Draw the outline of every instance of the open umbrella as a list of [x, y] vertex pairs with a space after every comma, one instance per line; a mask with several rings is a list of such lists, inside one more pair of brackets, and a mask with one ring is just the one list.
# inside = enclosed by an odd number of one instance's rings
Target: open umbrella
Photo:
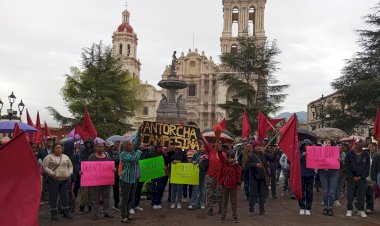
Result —
[[106, 139], [106, 141], [119, 142], [119, 141], [122, 142], [128, 139], [127, 138], [127, 137], [119, 135], [113, 135], [109, 137]]
[[360, 139], [364, 141], [366, 139], [363, 137], [355, 135], [351, 135], [351, 136], [343, 138], [340, 140], [338, 141], [343, 142], [352, 142], [352, 140]]
[[337, 140], [341, 139], [345, 137], [348, 137], [348, 134], [342, 130], [337, 128], [332, 128], [327, 127], [323, 128], [320, 128], [312, 131], [315, 133], [316, 133], [319, 139], [332, 139]]
[[37, 129], [24, 123], [20, 122], [13, 121], [7, 120], [9, 121], [0, 121], [0, 132], [6, 133], [8, 132], [12, 132], [14, 129], [16, 123], [17, 123], [20, 129], [20, 130], [28, 132], [36, 132], [37, 130]]
[[305, 139], [309, 139], [315, 142], [317, 141], [317, 139], [318, 135], [315, 133], [314, 132], [303, 129], [298, 129], [298, 140], [303, 141]]
[[[208, 142], [215, 142], [215, 135], [214, 131], [212, 131], [203, 133], [202, 134]], [[235, 139], [226, 134], [222, 132], [221, 135], [220, 140], [221, 138], [222, 143], [232, 143], [236, 140]]]
[[[223, 129], [222, 132], [223, 133], [231, 137], [231, 138], [235, 138], [235, 137], [229, 130], [225, 129]], [[201, 132], [203, 133], [201, 134], [208, 132], [213, 132], [214, 130], [214, 128], [207, 128]]]

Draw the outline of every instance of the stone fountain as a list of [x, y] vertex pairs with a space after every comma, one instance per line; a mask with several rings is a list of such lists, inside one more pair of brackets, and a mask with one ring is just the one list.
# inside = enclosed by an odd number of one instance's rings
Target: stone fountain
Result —
[[184, 98], [180, 94], [176, 99], [176, 94], [177, 90], [183, 89], [189, 86], [185, 81], [178, 79], [176, 71], [176, 66], [177, 62], [176, 51], [173, 52], [172, 60], [169, 77], [166, 79], [161, 80], [158, 84], [162, 89], [167, 89], [167, 96], [163, 95], [158, 108], [156, 111], [157, 114], [156, 119], [157, 122], [161, 122], [173, 124], [178, 124], [182, 122], [187, 125], [187, 112], [185, 108]]

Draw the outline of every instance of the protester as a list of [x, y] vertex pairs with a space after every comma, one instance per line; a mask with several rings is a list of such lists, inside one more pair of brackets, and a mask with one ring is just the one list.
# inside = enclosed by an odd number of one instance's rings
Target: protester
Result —
[[301, 144], [300, 149], [301, 172], [302, 197], [299, 201], [300, 213], [300, 215], [305, 215], [309, 216], [311, 215], [311, 211], [313, 200], [313, 185], [314, 181], [315, 171], [314, 169], [310, 169], [306, 167], [306, 157], [307, 159], [306, 151], [306, 147], [312, 145], [312, 143], [309, 139], [305, 139]]
[[[104, 217], [107, 218], [113, 218], [113, 216], [110, 212], [110, 185], [101, 185], [97, 186], [91, 186], [90, 188], [91, 192], [92, 208], [92, 219], [97, 221], [98, 217], [98, 212], [100, 196], [102, 197], [103, 209]], [[111, 160], [109, 156], [105, 153], [105, 146], [104, 142], [97, 142], [95, 146], [97, 151], [89, 156], [88, 161], [109, 161]], [[116, 171], [115, 168], [114, 171]]]
[[270, 179], [270, 188], [272, 196], [272, 199], [276, 199], [277, 198], [276, 185], [276, 181], [278, 164], [280, 157], [281, 157], [279, 152], [274, 149], [273, 145], [269, 145], [267, 149], [267, 152], [273, 156], [273, 159], [269, 159]]
[[[176, 184], [171, 182], [171, 199], [170, 197], [171, 203], [170, 208], [173, 209], [175, 208], [176, 202], [177, 204], [177, 209], [181, 209], [182, 207], [181, 202], [182, 204], [182, 196], [183, 188], [183, 184]], [[186, 153], [179, 148], [175, 148], [175, 151], [173, 155], [172, 156], [172, 164], [182, 163], [186, 163], [187, 162], [187, 158]]]
[[[89, 187], [87, 187], [81, 186], [80, 191], [81, 203], [80, 201], [79, 213], [84, 213], [85, 207], [86, 206], [88, 206], [89, 211], [91, 212], [91, 196], [90, 192]], [[80, 158], [81, 162], [86, 161], [88, 161], [89, 156], [94, 153], [95, 153], [94, 141], [93, 138], [88, 138], [84, 143], [84, 147], [80, 152]]]
[[222, 200], [221, 219], [221, 223], [226, 223], [226, 216], [228, 203], [230, 199], [232, 210], [232, 214], [234, 223], [238, 223], [237, 206], [237, 192], [240, 188], [241, 182], [241, 176], [242, 170], [240, 165], [236, 163], [235, 157], [235, 153], [231, 151], [227, 151], [227, 160], [223, 164], [219, 178], [218, 182], [218, 186], [222, 186]]
[[358, 215], [361, 217], [367, 217], [364, 211], [364, 204], [365, 192], [367, 185], [366, 178], [369, 174], [370, 166], [370, 157], [369, 153], [362, 150], [364, 146], [364, 141], [360, 139], [356, 139], [354, 142], [354, 150], [352, 150], [347, 153], [345, 161], [347, 169], [347, 210], [346, 217], [352, 217], [353, 207], [353, 201], [356, 193], [356, 205], [355, 205], [358, 210]]
[[[377, 185], [380, 190], [380, 154], [379, 150], [377, 150], [377, 152], [373, 159], [371, 170], [371, 178], [375, 186]], [[377, 147], [375, 148], [379, 149], [378, 148], [379, 145], [380, 147], [380, 143], [379, 142]]]
[[[161, 209], [162, 207], [162, 199], [164, 191], [164, 177], [158, 177], [160, 178], [153, 179], [151, 180], [152, 196], [152, 200], [151, 205], [153, 209]], [[162, 147], [158, 146], [156, 146], [150, 153], [150, 157], [153, 158], [163, 156]]]
[[268, 161], [274, 157], [268, 153], [264, 152], [264, 147], [257, 142], [255, 140], [252, 146], [253, 146], [253, 152], [249, 154], [248, 163], [250, 170], [250, 186], [249, 209], [250, 213], [254, 213], [255, 204], [259, 201], [259, 210], [261, 216], [266, 214], [264, 203], [265, 205], [266, 200], [269, 182], [269, 168]]
[[[332, 216], [334, 215], [333, 210], [334, 203], [336, 200], [336, 192], [338, 188], [339, 176], [339, 170], [337, 169], [320, 169], [319, 172], [320, 179], [323, 191], [323, 206], [324, 208], [322, 214], [328, 216]], [[330, 140], [326, 140], [326, 146], [335, 146], [334, 142]], [[333, 161], [335, 161], [340, 162], [340, 158], [337, 159]]]
[[73, 191], [75, 199], [76, 198], [78, 194], [80, 186], [80, 173], [79, 175], [81, 165], [80, 152], [80, 141], [77, 141], [74, 145], [74, 154], [71, 161], [72, 161], [73, 165], [73, 174], [74, 186]]
[[240, 153], [238, 161], [242, 168], [242, 172], [244, 187], [244, 193], [246, 197], [246, 200], [249, 200], [249, 168], [247, 163], [249, 154], [252, 152], [252, 144], [249, 142], [245, 142], [243, 145], [243, 151]]
[[340, 143], [342, 144], [339, 144], [340, 150], [340, 162], [339, 179], [337, 193], [338, 193], [334, 205], [337, 206], [341, 206], [341, 202], [340, 204], [339, 198], [344, 197], [346, 184], [346, 168], [345, 161], [346, 155], [349, 149], [348, 145], [344, 143]]
[[49, 195], [49, 199], [51, 210], [51, 221], [57, 221], [58, 217], [57, 200], [59, 194], [60, 201], [63, 207], [64, 214], [64, 218], [72, 219], [72, 217], [69, 212], [68, 199], [68, 180], [73, 172], [73, 167], [71, 162], [68, 156], [62, 153], [63, 149], [63, 145], [60, 143], [53, 145], [52, 153], [46, 156], [43, 161], [43, 169], [48, 177], [47, 182]]
[[[140, 205], [142, 193], [143, 185], [144, 187], [144, 182], [141, 182], [140, 179], [138, 179], [136, 187], [136, 191], [135, 196], [134, 203], [133, 207], [130, 211], [130, 214], [133, 214], [134, 212], [135, 211], [131, 212], [131, 210], [133, 209], [137, 211], [142, 211], [144, 210]], [[140, 149], [142, 152], [141, 157], [140, 155], [140, 160], [142, 160], [150, 158], [150, 155], [151, 149], [147, 147], [141, 146]], [[154, 149], [154, 148], [155, 147], [151, 148]]]
[[130, 217], [130, 209], [133, 208], [137, 184], [137, 180], [140, 176], [140, 174], [138, 162], [142, 153], [139, 149], [141, 140], [141, 127], [140, 127], [135, 139], [133, 142], [129, 140], [122, 142], [122, 150], [120, 155], [120, 159], [122, 166], [122, 172], [120, 176], [121, 192], [122, 199], [121, 206], [121, 220], [124, 224], [134, 219]]
[[221, 188], [217, 186], [217, 180], [221, 170], [224, 162], [226, 158], [226, 154], [223, 150], [220, 142], [215, 142], [213, 149], [211, 146], [202, 135], [201, 138], [205, 146], [205, 151], [209, 158], [209, 165], [206, 178], [207, 188], [206, 196], [207, 200], [206, 204], [207, 206], [209, 216], [212, 216], [214, 212], [213, 211], [215, 203], [217, 202], [219, 207], [218, 213], [222, 212], [221, 211], [222, 198], [221, 195]]
[[286, 191], [290, 192], [289, 182], [290, 176], [290, 168], [289, 161], [285, 153], [283, 153], [280, 158], [279, 162], [283, 171], [284, 177], [282, 189], [283, 193], [282, 195], [284, 196], [286, 192]]
[[[365, 211], [367, 214], [371, 214], [374, 210], [374, 204], [373, 187], [374, 185], [371, 179], [371, 170], [370, 172], [366, 179], [367, 185], [366, 191], [365, 194], [365, 202], [366, 206]], [[377, 149], [377, 145], [374, 143], [370, 143], [365, 150], [369, 152], [370, 156], [370, 170], [372, 167], [373, 159], [376, 155], [378, 151]]]
[[[114, 161], [115, 163], [115, 169], [117, 169], [118, 169], [120, 159], [118, 151], [114, 149], [114, 142], [112, 141], [107, 141], [105, 145], [106, 145], [105, 151], [108, 157], [109, 161]], [[114, 179], [113, 191], [114, 204], [112, 208], [116, 210], [120, 210], [119, 204], [120, 200], [120, 188], [119, 184], [120, 184], [119, 180], [119, 176], [116, 170], [115, 170]]]
[[[181, 201], [185, 202], [190, 201], [193, 187], [192, 185], [184, 184], [183, 187], [183, 200]], [[192, 162], [192, 158], [194, 154], [195, 150], [190, 149], [185, 151], [187, 158], [187, 162]], [[189, 196], [189, 201], [188, 199]]]
[[198, 164], [199, 170], [199, 185], [194, 185], [193, 188], [191, 196], [190, 204], [188, 207], [188, 209], [192, 210], [196, 208], [197, 204], [203, 211], [205, 208], [205, 188], [206, 176], [209, 164], [208, 156], [209, 155], [205, 154], [205, 149], [203, 143], [200, 142], [199, 152], [198, 150], [193, 156], [192, 161], [194, 164]]

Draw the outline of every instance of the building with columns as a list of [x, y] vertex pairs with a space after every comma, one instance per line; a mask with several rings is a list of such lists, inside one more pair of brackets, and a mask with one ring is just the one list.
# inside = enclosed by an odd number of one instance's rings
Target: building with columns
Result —
[[[233, 93], [228, 88], [218, 83], [218, 77], [225, 72], [222, 66], [215, 64], [212, 58], [207, 56], [202, 50], [201, 54], [197, 49], [189, 49], [186, 54], [182, 52], [178, 59], [176, 69], [179, 79], [186, 81], [189, 86], [183, 90], [179, 90], [176, 94], [176, 99], [180, 94], [183, 97], [188, 116], [187, 120], [188, 124], [199, 126], [202, 130], [209, 127], [212, 127], [226, 116], [226, 112], [217, 106], [228, 101], [233, 101]], [[266, 39], [264, 27], [264, 13], [266, 0], [223, 0], [223, 15], [224, 21], [222, 34], [220, 39], [221, 53], [225, 53], [233, 51], [238, 48], [238, 36], [252, 36], [260, 43], [264, 43]], [[123, 57], [124, 67], [134, 76], [140, 78], [140, 70], [141, 64], [137, 57], [137, 36], [129, 22], [130, 13], [126, 9], [123, 13], [123, 19], [122, 23], [113, 34], [113, 51], [115, 56]], [[142, 121], [155, 121], [156, 117], [156, 109], [158, 108], [162, 94], [166, 94], [166, 90], [159, 90], [155, 86], [148, 84], [143, 84], [146, 88], [146, 94], [143, 98], [143, 105], [141, 109], [136, 112], [136, 116], [129, 121], [136, 129]], [[162, 76], [163, 80], [169, 76], [170, 70], [170, 66], [165, 66]]]

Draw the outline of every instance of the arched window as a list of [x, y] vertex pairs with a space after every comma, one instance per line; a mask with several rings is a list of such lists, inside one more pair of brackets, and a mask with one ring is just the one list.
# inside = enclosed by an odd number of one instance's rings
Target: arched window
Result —
[[238, 46], [236, 44], [232, 44], [231, 49], [231, 53], [237, 53], [238, 49]]
[[127, 56], [130, 56], [130, 45], [128, 43], [127, 48]]
[[122, 50], [123, 52], [122, 48], [123, 50], [123, 46], [120, 42], [119, 47], [119, 54], [122, 55]]
[[232, 14], [232, 37], [236, 37], [238, 36], [239, 24], [238, 26], [239, 18], [239, 10], [236, 6], [234, 9], [233, 7]]
[[249, 9], [249, 13], [248, 28], [248, 34], [249, 36], [253, 36], [254, 35], [255, 23], [255, 9], [252, 5]]

